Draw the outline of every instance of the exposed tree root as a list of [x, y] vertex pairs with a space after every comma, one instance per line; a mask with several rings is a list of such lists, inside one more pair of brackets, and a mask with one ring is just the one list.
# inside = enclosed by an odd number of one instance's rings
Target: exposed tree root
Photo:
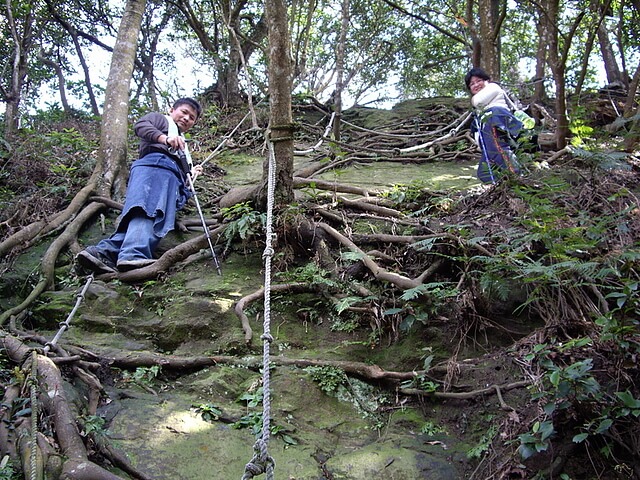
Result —
[[[89, 460], [86, 448], [81, 437], [68, 401], [65, 394], [62, 378], [58, 369], [50, 359], [42, 355], [37, 355], [38, 400], [44, 411], [52, 423], [61, 452], [65, 459], [62, 466], [62, 477], [71, 480], [117, 480], [122, 478], [113, 474]], [[30, 355], [31, 350], [14, 337], [7, 335], [2, 340], [2, 345], [8, 356], [14, 362], [21, 363], [26, 357], [28, 360], [23, 367], [24, 371], [29, 371]]]

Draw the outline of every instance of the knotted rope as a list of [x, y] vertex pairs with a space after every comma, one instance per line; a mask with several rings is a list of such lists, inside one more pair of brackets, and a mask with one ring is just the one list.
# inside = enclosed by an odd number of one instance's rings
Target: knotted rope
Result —
[[274, 480], [273, 472], [275, 465], [275, 461], [268, 453], [268, 445], [270, 433], [270, 372], [269, 367], [270, 359], [270, 345], [273, 339], [270, 333], [271, 260], [274, 253], [272, 244], [275, 237], [273, 230], [273, 215], [275, 184], [276, 179], [275, 170], [275, 155], [272, 141], [268, 141], [269, 158], [268, 167], [267, 202], [266, 233], [265, 249], [263, 255], [265, 265], [264, 288], [264, 312], [263, 333], [261, 337], [263, 341], [263, 364], [262, 368], [263, 380], [263, 411], [261, 435], [254, 445], [254, 456], [246, 466], [242, 480], [247, 480], [266, 472], [266, 480]]
[[[29, 480], [36, 480], [39, 476], [39, 471], [41, 468], [38, 464], [38, 447], [37, 443], [38, 425], [38, 411], [39, 407], [37, 394], [38, 384], [37, 374], [38, 360], [38, 353], [35, 349], [30, 352], [31, 358], [31, 369], [28, 382], [29, 381], [31, 410], [31, 437], [29, 441], [30, 447], [29, 470]], [[94, 278], [92, 273], [88, 278], [80, 293], [77, 294], [76, 302], [73, 308], [65, 320], [59, 324], [59, 330], [51, 341], [47, 342], [43, 350], [43, 354], [47, 354], [56, 344], [64, 332], [70, 327], [70, 323], [85, 296], [87, 290]]]
[[70, 327], [70, 323], [80, 305], [83, 300], [88, 289], [91, 283], [94, 279], [94, 275], [92, 274], [87, 277], [86, 282], [81, 291], [77, 294], [76, 298], [76, 302], [73, 308], [67, 317], [65, 321], [60, 323], [58, 331], [52, 340], [45, 345], [44, 350], [45, 355], [50, 351], [52, 347], [56, 345], [57, 342], [65, 331]]
[[31, 356], [32, 361], [31, 365], [30, 380], [29, 378], [30, 388], [31, 418], [30, 458], [30, 462], [29, 467], [30, 471], [29, 480], [36, 480], [38, 473], [38, 454], [37, 439], [38, 413], [37, 390], [38, 381], [37, 380], [37, 374], [38, 356], [37, 352], [33, 350]]

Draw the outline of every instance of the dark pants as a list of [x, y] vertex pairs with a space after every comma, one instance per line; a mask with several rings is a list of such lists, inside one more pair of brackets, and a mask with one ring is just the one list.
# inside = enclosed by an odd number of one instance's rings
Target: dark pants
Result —
[[482, 154], [478, 167], [477, 176], [483, 182], [494, 182], [502, 175], [508, 171], [514, 174], [520, 174], [521, 170], [510, 144], [510, 139], [515, 138], [523, 127], [522, 123], [518, 120], [506, 109], [499, 107], [493, 107], [483, 112], [479, 119], [477, 115], [474, 124], [475, 130], [479, 130], [479, 142]]

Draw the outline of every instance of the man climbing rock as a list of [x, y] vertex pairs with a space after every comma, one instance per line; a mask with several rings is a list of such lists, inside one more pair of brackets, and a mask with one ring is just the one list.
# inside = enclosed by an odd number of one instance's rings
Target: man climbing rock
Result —
[[77, 262], [86, 269], [98, 273], [124, 272], [150, 265], [155, 261], [153, 254], [160, 241], [174, 228], [177, 211], [184, 207], [191, 194], [187, 184], [187, 172], [193, 180], [202, 170], [201, 166], [192, 167], [183, 161], [184, 157], [178, 154], [185, 149], [184, 134], [194, 126], [202, 111], [200, 104], [192, 98], [181, 98], [174, 103], [168, 115], [155, 112], [144, 115], [134, 126], [135, 134], [140, 138], [139, 157], [132, 165], [126, 195], [125, 204], [116, 231], [108, 238], [101, 241], [96, 245], [88, 247], [77, 255]]

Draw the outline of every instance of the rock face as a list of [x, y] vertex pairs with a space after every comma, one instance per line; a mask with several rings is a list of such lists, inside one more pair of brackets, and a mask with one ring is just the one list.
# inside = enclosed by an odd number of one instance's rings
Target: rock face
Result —
[[[262, 359], [262, 299], [246, 309], [255, 333], [252, 345], [247, 345], [233, 306], [242, 297], [260, 288], [262, 281], [259, 255], [232, 255], [224, 261], [225, 275], [221, 277], [204, 261], [192, 263], [166, 280], [134, 286], [115, 282], [93, 281], [77, 316], [64, 336], [65, 344], [78, 345], [105, 358], [165, 355], [175, 358], [221, 355], [238, 358], [236, 365], [220, 364], [183, 371], [146, 367], [128, 370], [112, 368], [101, 377], [106, 393], [98, 412], [105, 421], [106, 434], [137, 468], [157, 480], [241, 479], [246, 465], [251, 460], [262, 413], [261, 371], [250, 361], [243, 365], [243, 358]], [[344, 376], [344, 382], [326, 386], [332, 372], [291, 366], [276, 366], [271, 370], [270, 399], [271, 432], [268, 450], [276, 463], [276, 478], [304, 480], [331, 479], [460, 479], [467, 464], [464, 449], [469, 448], [444, 427], [438, 432], [420, 433], [425, 424], [436, 426], [439, 420], [425, 417], [425, 408], [419, 405], [396, 407], [392, 390]], [[272, 358], [366, 361], [373, 357], [386, 369], [410, 370], [419, 365], [420, 334], [397, 344], [370, 348], [370, 325], [355, 326], [351, 331], [340, 331], [330, 310], [324, 310], [317, 297], [282, 294], [272, 299]], [[63, 319], [75, 299], [73, 290], [54, 293], [34, 312], [37, 319]], [[315, 301], [314, 312], [302, 308]]]

